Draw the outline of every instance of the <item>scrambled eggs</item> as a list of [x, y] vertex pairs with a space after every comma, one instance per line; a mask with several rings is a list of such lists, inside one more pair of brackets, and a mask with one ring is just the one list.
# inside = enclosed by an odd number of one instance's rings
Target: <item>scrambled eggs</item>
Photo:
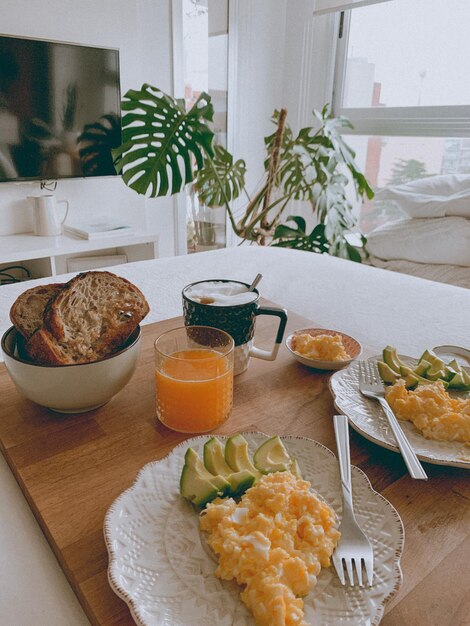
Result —
[[200, 528], [208, 533], [208, 543], [220, 559], [216, 574], [219, 578], [227, 580], [234, 578], [245, 587], [241, 594], [242, 600], [252, 612], [258, 626], [305, 626], [302, 599], [315, 584], [321, 568], [330, 566], [330, 558], [340, 535], [335, 526], [336, 522], [334, 511], [310, 490], [310, 483], [295, 477], [291, 472], [286, 471], [265, 475], [243, 495], [239, 504], [232, 499], [218, 499], [208, 504], [200, 519]]
[[406, 389], [404, 380], [400, 380], [386, 390], [386, 400], [398, 418], [411, 421], [423, 434], [426, 438], [444, 441], [454, 441], [463, 442], [470, 445], [470, 399], [452, 398], [446, 391], [440, 380], [428, 385], [419, 386], [414, 390]]
[[314, 336], [307, 333], [292, 336], [291, 345], [292, 349], [299, 354], [305, 357], [318, 360], [331, 361], [343, 361], [350, 358], [344, 347], [341, 335], [332, 335], [322, 334]]

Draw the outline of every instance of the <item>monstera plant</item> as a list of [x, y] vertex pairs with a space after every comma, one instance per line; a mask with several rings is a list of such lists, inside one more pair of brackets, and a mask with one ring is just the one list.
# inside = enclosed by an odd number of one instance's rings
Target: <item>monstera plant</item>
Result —
[[[210, 126], [214, 112], [209, 95], [203, 92], [188, 111], [183, 99], [176, 99], [145, 83], [141, 89], [128, 91], [123, 99], [122, 144], [113, 151], [114, 165], [127, 185], [139, 193], [153, 197], [177, 193], [189, 184], [193, 185], [201, 202], [210, 207], [225, 207], [232, 229], [241, 239], [260, 244], [294, 248], [335, 255], [360, 261], [360, 255], [345, 237], [356, 225], [352, 205], [348, 198], [347, 187], [351, 184], [358, 199], [373, 198], [373, 193], [364, 176], [356, 166], [353, 152], [342, 139], [341, 129], [350, 125], [346, 118], [331, 116], [327, 106], [320, 112], [314, 112], [317, 128], [305, 127], [295, 136], [286, 123], [286, 110], [275, 111], [272, 120], [276, 126], [275, 132], [265, 139], [266, 152], [264, 181], [251, 195], [245, 187], [246, 164], [242, 159], [235, 160], [225, 148], [214, 143], [214, 134]], [[294, 200], [310, 204], [316, 225], [309, 234], [304, 217], [290, 215], [290, 207]], [[247, 200], [237, 220], [234, 213], [233, 203], [243, 194]]]

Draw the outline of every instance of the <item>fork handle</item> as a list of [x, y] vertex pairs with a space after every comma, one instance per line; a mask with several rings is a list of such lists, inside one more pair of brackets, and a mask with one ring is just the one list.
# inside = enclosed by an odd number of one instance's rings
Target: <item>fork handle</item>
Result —
[[385, 398], [381, 397], [377, 397], [385, 413], [405, 463], [412, 478], [416, 479], [427, 480], [428, 478], [424, 470], [411, 445], [405, 435], [396, 417]]
[[334, 427], [338, 456], [343, 498], [343, 503], [353, 514], [352, 490], [351, 473], [350, 456], [349, 435], [348, 418], [344, 415], [334, 415]]

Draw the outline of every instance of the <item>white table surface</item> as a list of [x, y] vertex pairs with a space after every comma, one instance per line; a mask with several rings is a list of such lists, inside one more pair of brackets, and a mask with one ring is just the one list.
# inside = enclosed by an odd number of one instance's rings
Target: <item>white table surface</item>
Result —
[[[188, 256], [146, 261], [109, 268], [114, 272], [129, 279], [143, 290], [152, 310], [144, 322], [149, 323], [181, 314], [181, 289], [191, 281], [214, 278], [228, 278], [250, 282], [259, 271], [264, 275], [259, 288], [261, 295], [290, 309], [324, 327], [344, 331], [378, 351], [387, 344], [395, 345], [403, 354], [418, 355], [427, 347], [445, 344], [470, 345], [468, 314], [470, 310], [470, 290], [424, 280], [322, 255], [273, 248], [241, 247]], [[89, 623], [45, 539], [4, 459], [0, 456], [0, 626], [85, 626]], [[8, 313], [12, 303], [21, 292], [36, 284], [51, 282], [51, 278], [0, 287], [0, 333], [9, 326]], [[68, 279], [71, 275], [53, 278], [55, 283]]]

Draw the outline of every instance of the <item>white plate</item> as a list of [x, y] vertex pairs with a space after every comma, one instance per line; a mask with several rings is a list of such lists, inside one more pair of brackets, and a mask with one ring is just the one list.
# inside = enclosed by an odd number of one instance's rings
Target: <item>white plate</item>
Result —
[[[338, 410], [348, 416], [350, 423], [355, 430], [371, 441], [381, 446], [394, 451], [399, 452], [386, 418], [378, 402], [363, 396], [359, 390], [359, 362], [354, 362], [348, 369], [334, 374], [330, 380], [330, 387]], [[425, 438], [411, 422], [405, 421], [399, 422], [419, 458], [424, 461], [434, 464], [459, 467], [470, 469], [470, 448], [463, 443], [438, 441]], [[400, 355], [400, 359], [411, 365], [416, 364], [417, 360], [410, 357]], [[382, 359], [381, 355], [368, 359], [376, 361]]]
[[[221, 581], [215, 577], [216, 562], [199, 530], [199, 518], [193, 507], [179, 495], [179, 479], [186, 449], [191, 446], [200, 453], [207, 436], [200, 436], [183, 442], [162, 460], [146, 465], [139, 473], [134, 484], [113, 503], [105, 518], [104, 530], [109, 556], [108, 578], [112, 588], [128, 605], [136, 624], [145, 626], [254, 626], [254, 621], [239, 597], [240, 588], [236, 584]], [[326, 626], [374, 626], [380, 623], [386, 602], [399, 590], [402, 579], [400, 561], [404, 540], [404, 529], [399, 515], [387, 500], [373, 490], [365, 474], [358, 468], [352, 467], [354, 501], [359, 521], [374, 547], [375, 563], [374, 585], [370, 588], [342, 587], [332, 567], [321, 572], [317, 586], [305, 600], [305, 612], [308, 623]], [[340, 481], [336, 458], [332, 452], [317, 442], [305, 438], [283, 437], [286, 447], [298, 461], [304, 476], [337, 513], [341, 511]], [[244, 433], [252, 453], [267, 436], [258, 433]]]

